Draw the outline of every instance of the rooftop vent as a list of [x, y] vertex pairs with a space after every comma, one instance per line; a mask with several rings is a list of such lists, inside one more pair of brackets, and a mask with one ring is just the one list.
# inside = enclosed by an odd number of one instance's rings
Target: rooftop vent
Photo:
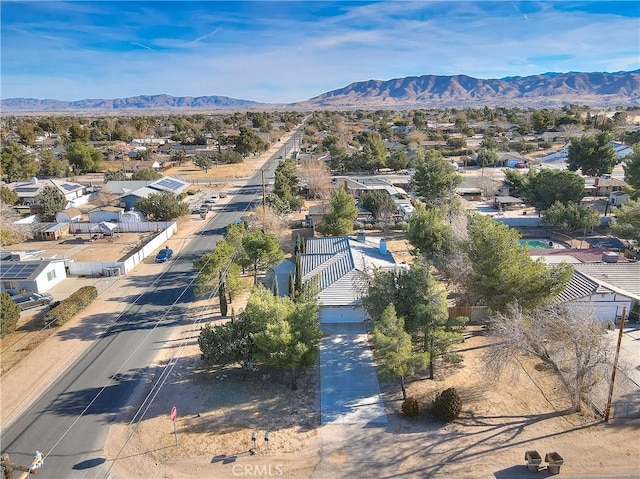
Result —
[[608, 252], [606, 251], [602, 253], [602, 261], [606, 263], [617, 263], [618, 261], [618, 254], [614, 252]]

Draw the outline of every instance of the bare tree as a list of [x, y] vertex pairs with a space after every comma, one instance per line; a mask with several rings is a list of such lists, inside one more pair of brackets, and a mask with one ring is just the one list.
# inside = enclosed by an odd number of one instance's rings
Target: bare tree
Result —
[[504, 314], [498, 313], [491, 319], [489, 327], [491, 334], [499, 338], [498, 342], [488, 350], [485, 357], [489, 371], [500, 372], [505, 368], [518, 366], [517, 358], [522, 354], [535, 356], [553, 368], [558, 374], [571, 398], [572, 410], [576, 412], [581, 410], [581, 402], [594, 386], [606, 380], [613, 364], [614, 352], [614, 345], [607, 337], [605, 324], [596, 320], [594, 312], [589, 307], [566, 305], [555, 305], [526, 312], [516, 305], [510, 305]]
[[300, 162], [300, 179], [306, 182], [309, 193], [309, 197], [313, 198], [328, 199], [330, 194], [331, 176], [330, 170], [326, 163], [322, 160], [316, 159], [304, 161]]
[[247, 219], [248, 224], [247, 228], [252, 231], [259, 230], [265, 233], [272, 233], [279, 237], [282, 235], [287, 226], [287, 219], [279, 214], [271, 207], [267, 205], [259, 205]]

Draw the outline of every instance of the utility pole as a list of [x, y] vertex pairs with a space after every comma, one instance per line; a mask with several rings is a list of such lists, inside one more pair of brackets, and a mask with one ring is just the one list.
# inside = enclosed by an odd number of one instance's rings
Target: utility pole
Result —
[[13, 479], [13, 471], [21, 471], [22, 473], [19, 477], [19, 479], [26, 479], [31, 473], [35, 474], [37, 470], [42, 466], [44, 459], [42, 452], [36, 451], [35, 456], [30, 466], [23, 466], [12, 463], [7, 453], [2, 454], [0, 458], [0, 466], [2, 469], [3, 479]]
[[609, 389], [608, 398], [606, 405], [604, 419], [605, 423], [608, 423], [610, 417], [610, 413], [613, 393], [614, 389], [615, 379], [621, 344], [626, 312], [626, 305], [623, 309], [621, 318], [619, 331], [616, 350], [613, 366]]

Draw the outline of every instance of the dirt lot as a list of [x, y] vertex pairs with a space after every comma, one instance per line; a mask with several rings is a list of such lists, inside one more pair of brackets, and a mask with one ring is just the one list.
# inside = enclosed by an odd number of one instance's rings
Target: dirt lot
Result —
[[[464, 363], [459, 367], [441, 372], [436, 380], [419, 380], [410, 384], [409, 393], [419, 398], [422, 404], [429, 404], [437, 392], [453, 385], [459, 390], [464, 402], [463, 414], [457, 422], [446, 425], [436, 420], [426, 410], [417, 420], [409, 420], [400, 413], [401, 398], [397, 384], [382, 384], [382, 391], [390, 424], [383, 429], [344, 425], [318, 427], [318, 370], [314, 369], [305, 375], [298, 391], [291, 391], [284, 379], [273, 372], [261, 371], [250, 373], [234, 370], [207, 370], [199, 361], [195, 330], [185, 330], [186, 346], [174, 370], [145, 419], [131, 426], [125, 421], [111, 428], [105, 451], [116, 477], [127, 478], [163, 477], [168, 478], [201, 478], [249, 476], [248, 471], [268, 470], [273, 475], [290, 478], [317, 477], [420, 477], [491, 478], [548, 477], [548, 472], [538, 476], [526, 471], [523, 458], [525, 450], [536, 449], [543, 455], [554, 450], [563, 456], [562, 474], [566, 477], [606, 477], [612, 475], [635, 477], [640, 473], [638, 437], [640, 422], [636, 420], [616, 420], [605, 426], [591, 413], [566, 414], [569, 403], [555, 375], [532, 360], [523, 358], [518, 374], [497, 379], [486, 375], [481, 356], [489, 341], [478, 327], [471, 327], [462, 348]], [[179, 411], [176, 447], [167, 405], [176, 405]], [[250, 455], [252, 431], [258, 432], [257, 455]], [[268, 446], [263, 439], [264, 431], [271, 431]], [[340, 441], [346, 430], [348, 438]]]

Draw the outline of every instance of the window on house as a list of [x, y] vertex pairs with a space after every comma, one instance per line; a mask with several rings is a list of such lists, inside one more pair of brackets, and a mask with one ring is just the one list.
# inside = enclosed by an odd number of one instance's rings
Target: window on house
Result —
[[56, 274], [55, 270], [52, 270], [47, 273], [47, 277], [48, 281], [52, 281], [55, 277], [56, 279]]

